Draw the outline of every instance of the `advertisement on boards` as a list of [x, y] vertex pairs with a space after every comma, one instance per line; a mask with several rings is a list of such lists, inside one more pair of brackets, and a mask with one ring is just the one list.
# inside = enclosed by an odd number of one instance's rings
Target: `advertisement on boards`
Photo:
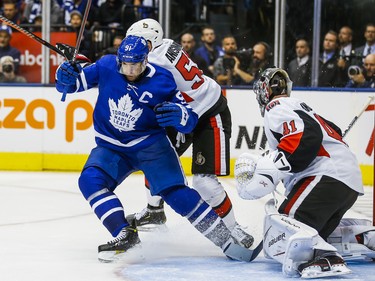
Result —
[[[27, 82], [32, 83], [41, 83], [41, 71], [43, 62], [42, 53], [42, 44], [31, 38], [22, 33], [17, 32], [13, 32], [12, 37], [10, 42], [11, 46], [17, 48], [21, 53], [20, 63], [19, 74], [20, 75], [26, 78]], [[49, 43], [54, 46], [57, 43], [64, 43], [75, 47], [76, 41], [76, 33], [72, 32], [51, 32], [50, 38], [51, 40]], [[63, 56], [59, 55], [54, 51], [50, 49], [50, 83], [54, 83], [54, 78], [55, 72], [57, 68], [64, 60]], [[34, 32], [35, 35], [41, 38], [41, 32]]]
[[[53, 87], [27, 87], [1, 87], [0, 96], [0, 130], [1, 138], [0, 157], [5, 154], [11, 161], [14, 157], [10, 154], [15, 153], [19, 156], [32, 153], [44, 159], [53, 156], [59, 167], [64, 168], [64, 161], [68, 164], [76, 160], [71, 156], [78, 155], [88, 155], [91, 150], [95, 146], [92, 116], [98, 93], [96, 88], [80, 93], [68, 94], [65, 102], [61, 102], [61, 94]], [[226, 94], [232, 117], [232, 135], [230, 149], [232, 160], [236, 159], [240, 154], [245, 152], [259, 154], [268, 149], [266, 137], [264, 131], [263, 122], [255, 96], [251, 90], [244, 90], [228, 89]], [[341, 92], [323, 92], [293, 91], [293, 96], [304, 101], [323, 117], [335, 123], [344, 131], [361, 109], [368, 101], [369, 93]], [[344, 140], [355, 154], [361, 167], [366, 169], [369, 178], [373, 181], [374, 153], [374, 104], [371, 103], [348, 133]], [[185, 153], [182, 157], [191, 157], [191, 149]], [[4, 168], [6, 168], [7, 163], [3, 161]]]

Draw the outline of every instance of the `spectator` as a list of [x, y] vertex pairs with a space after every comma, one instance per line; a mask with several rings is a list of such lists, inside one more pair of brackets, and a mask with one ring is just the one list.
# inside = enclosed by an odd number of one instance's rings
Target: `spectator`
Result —
[[[80, 47], [80, 53], [84, 55], [90, 59], [91, 60], [93, 60], [92, 55], [91, 49], [92, 39], [92, 32], [85, 27], [84, 32], [83, 31], [83, 36]], [[73, 10], [70, 14], [70, 27], [68, 27], [67, 31], [72, 31], [76, 32], [78, 37], [78, 35], [82, 24], [82, 14], [77, 10]]]
[[208, 76], [212, 78], [214, 73], [214, 63], [218, 57], [225, 55], [221, 47], [215, 44], [215, 40], [216, 38], [214, 29], [211, 27], [207, 26], [202, 29], [201, 38], [203, 45], [200, 47], [195, 51], [195, 55], [202, 57], [206, 62], [208, 66], [208, 68], [210, 72], [206, 74]]
[[289, 74], [294, 86], [305, 87], [311, 86], [311, 63], [310, 50], [309, 43], [304, 39], [300, 39], [296, 41], [295, 50], [296, 54], [296, 58], [294, 59], [288, 64], [287, 71]]
[[319, 75], [318, 86], [323, 87], [337, 87], [344, 86], [343, 84], [342, 77], [344, 77], [343, 70], [338, 67], [338, 58], [339, 60], [338, 51], [338, 35], [335, 31], [331, 30], [326, 33], [324, 38], [323, 45], [323, 52], [321, 55], [319, 63]]
[[370, 54], [365, 57], [364, 63], [362, 69], [358, 68], [358, 74], [351, 75], [349, 74], [350, 79], [346, 87], [351, 88], [375, 88], [375, 54]]
[[241, 64], [239, 59], [236, 57], [237, 45], [235, 38], [232, 36], [225, 36], [222, 41], [222, 47], [224, 51], [224, 55], [219, 57], [214, 64], [214, 76], [217, 82], [221, 85], [240, 85], [247, 84], [255, 78], [244, 70], [240, 69]]
[[104, 52], [100, 55], [113, 54], [117, 54], [117, 51], [124, 37], [125, 36], [120, 35], [116, 35], [113, 40], [112, 42], [112, 46], [108, 47], [108, 48], [102, 51]]
[[102, 4], [99, 8], [99, 13], [98, 18], [101, 26], [106, 26], [116, 28], [120, 27], [122, 22], [122, 8], [124, 4], [123, 4], [121, 0], [106, 0], [106, 2]]
[[137, 6], [137, 14], [138, 18], [142, 19], [149, 18], [157, 19], [157, 10], [159, 6], [159, 1], [157, 0], [134, 0], [133, 2], [134, 6]]
[[[31, 1], [28, 1], [25, 5], [23, 13], [23, 22], [26, 23], [32, 24], [36, 24], [35, 21], [39, 18], [41, 18], [42, 12], [42, 4], [43, 0], [35, 0]], [[50, 21], [51, 25], [55, 25], [62, 24], [64, 23], [63, 18], [63, 10], [56, 1], [57, 0], [52, 0], [51, 3], [51, 14]]]
[[208, 66], [206, 62], [203, 58], [198, 55], [195, 54], [195, 49], [196, 43], [193, 35], [189, 33], [185, 33], [181, 36], [181, 40], [180, 42], [184, 50], [190, 58], [191, 60], [197, 64], [199, 69], [202, 70], [205, 75], [210, 72], [208, 68]]
[[271, 67], [271, 60], [272, 56], [271, 47], [265, 42], [261, 41], [256, 43], [253, 47], [253, 57], [252, 62], [251, 69], [250, 73], [252, 73], [253, 77], [251, 84], [257, 80], [259, 79], [261, 73], [267, 68]]
[[31, 32], [40, 32], [42, 31], [42, 27], [43, 19], [41, 14], [39, 15], [37, 15], [34, 19], [31, 27], [30, 27], [27, 29]]
[[[83, 15], [85, 11], [85, 9], [87, 5], [87, 0], [62, 0], [62, 5], [59, 3], [62, 7], [64, 11], [64, 23], [69, 26], [70, 24], [70, 14], [73, 10], [77, 10]], [[89, 28], [96, 22], [97, 22], [98, 14], [97, 1], [93, 0], [90, 8], [86, 27]]]
[[355, 60], [355, 52], [352, 45], [352, 37], [353, 33], [351, 28], [347, 26], [343, 26], [340, 30], [339, 35], [338, 33], [339, 45], [339, 58], [337, 63], [338, 67], [342, 70], [341, 72], [343, 76], [342, 80], [346, 85], [346, 81], [348, 81], [348, 74], [347, 76], [348, 67], [353, 63], [351, 62]]
[[22, 76], [17, 75], [15, 74], [15, 70], [14, 59], [10, 56], [2, 56], [0, 60], [0, 83], [27, 83], [26, 79]]
[[12, 21], [17, 24], [21, 24], [22, 18], [18, 8], [17, 5], [16, 1], [12, 0], [4, 0], [2, 5], [3, 15], [6, 18]]
[[355, 49], [355, 54], [357, 58], [357, 60], [352, 64], [361, 65], [362, 65], [363, 59], [361, 58], [365, 58], [368, 54], [375, 54], [375, 25], [374, 23], [371, 23], [367, 24], [365, 29], [364, 36], [366, 40], [365, 44]]
[[20, 51], [17, 49], [11, 46], [10, 43], [12, 31], [10, 27], [5, 25], [0, 25], [0, 58], [4, 56], [11, 56], [14, 60], [15, 73], [18, 73], [19, 64], [20, 60]]

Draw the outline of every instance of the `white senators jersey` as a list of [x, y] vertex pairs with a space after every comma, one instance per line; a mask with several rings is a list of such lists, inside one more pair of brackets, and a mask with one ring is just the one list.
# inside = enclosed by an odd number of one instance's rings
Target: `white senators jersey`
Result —
[[264, 119], [265, 131], [269, 145], [272, 150], [280, 150], [284, 152], [292, 168], [291, 174], [283, 181], [288, 193], [295, 184], [300, 180], [309, 176], [324, 175], [334, 178], [340, 181], [361, 194], [363, 193], [362, 177], [356, 157], [350, 150], [341, 137], [341, 130], [333, 123], [318, 115], [316, 112], [303, 102], [297, 99], [288, 97], [281, 97], [271, 101], [266, 107]]
[[170, 39], [163, 39], [163, 44], [154, 49], [148, 56], [148, 61], [161, 67], [166, 69], [172, 73], [178, 90], [182, 93], [185, 99], [197, 114], [199, 118], [214, 105], [219, 100], [221, 93], [221, 87], [216, 81], [202, 74], [202, 72], [198, 67], [188, 56], [182, 49], [182, 46]]

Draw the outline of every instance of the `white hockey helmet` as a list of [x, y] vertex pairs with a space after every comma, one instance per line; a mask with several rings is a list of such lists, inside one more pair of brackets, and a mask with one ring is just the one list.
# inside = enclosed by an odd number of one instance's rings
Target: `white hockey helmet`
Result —
[[268, 68], [262, 72], [260, 77], [254, 84], [253, 90], [254, 90], [261, 112], [262, 117], [264, 116], [265, 108], [268, 103], [276, 96], [285, 94], [289, 97], [291, 92], [293, 82], [290, 80], [289, 76], [286, 71], [280, 68]]
[[146, 18], [138, 21], [133, 24], [129, 27], [127, 31], [126, 36], [131, 35], [141, 36], [151, 43], [151, 51], [152, 51], [163, 43], [163, 34], [164, 36], [163, 30], [160, 24], [155, 20], [150, 18]]

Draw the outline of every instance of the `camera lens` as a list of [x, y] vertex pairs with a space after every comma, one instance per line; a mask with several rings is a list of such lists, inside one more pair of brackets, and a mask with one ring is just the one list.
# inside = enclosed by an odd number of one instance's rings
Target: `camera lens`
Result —
[[13, 66], [11, 65], [3, 65], [2, 70], [4, 71], [2, 72], [9, 73], [13, 72]]
[[356, 66], [350, 66], [348, 70], [348, 74], [351, 76], [360, 74], [361, 72], [361, 71], [360, 67]]

